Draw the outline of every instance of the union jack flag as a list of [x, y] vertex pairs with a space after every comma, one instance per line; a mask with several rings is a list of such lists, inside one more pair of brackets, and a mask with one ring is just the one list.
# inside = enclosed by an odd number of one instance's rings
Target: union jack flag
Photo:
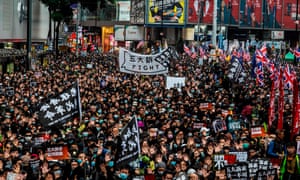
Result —
[[278, 77], [278, 71], [274, 63], [270, 63], [269, 66], [269, 68], [270, 76], [269, 76], [271, 80], [275, 81]]
[[191, 51], [189, 47], [184, 44], [184, 52], [189, 55], [191, 55]]
[[256, 84], [259, 86], [263, 86], [264, 84], [264, 80], [263, 82], [264, 77], [263, 68], [262, 62], [258, 62], [256, 65], [255, 71], [256, 79]]
[[199, 54], [201, 58], [205, 58], [204, 57], [206, 54], [205, 50], [201, 45], [199, 48]]
[[270, 60], [261, 52], [262, 51], [257, 49], [255, 53], [256, 59], [257, 62], [261, 62], [265, 65], [270, 63]]
[[243, 57], [244, 61], [249, 62], [251, 59], [250, 53], [247, 51], [245, 52], [244, 53]]
[[263, 56], [266, 56], [267, 52], [267, 48], [265, 44], [262, 44], [264, 45], [260, 48], [260, 52], [261, 52]]
[[284, 87], [287, 89], [291, 89], [289, 90], [293, 89], [293, 82], [296, 77], [296, 72], [292, 70], [291, 69], [289, 65], [286, 65], [286, 68], [285, 66], [283, 75], [284, 83]]

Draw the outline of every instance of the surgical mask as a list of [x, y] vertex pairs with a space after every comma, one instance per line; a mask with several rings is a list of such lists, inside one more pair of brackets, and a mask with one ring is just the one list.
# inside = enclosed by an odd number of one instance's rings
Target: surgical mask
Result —
[[205, 153], [203, 152], [200, 153], [200, 154], [203, 159], [205, 157]]
[[92, 161], [91, 164], [92, 167], [94, 167], [96, 163], [95, 161]]
[[243, 143], [243, 149], [248, 149], [249, 147], [249, 143]]
[[172, 139], [173, 137], [173, 135], [171, 134], [167, 136], [169, 137], [167, 138]]
[[60, 174], [61, 176], [62, 171], [61, 170], [57, 170], [53, 172], [55, 173], [53, 174]]
[[160, 175], [163, 175], [164, 171], [158, 171], [159, 176]]
[[84, 132], [81, 134], [85, 137], [89, 136], [88, 135], [88, 132]]
[[114, 162], [113, 161], [109, 161], [108, 164], [109, 167], [113, 167], [114, 166]]
[[114, 115], [114, 119], [118, 119], [120, 117], [118, 115]]
[[128, 175], [124, 173], [120, 173], [119, 176], [122, 180], [126, 180], [128, 177]]
[[97, 131], [100, 131], [101, 129], [101, 127], [96, 127]]
[[33, 138], [30, 136], [25, 136], [25, 140], [28, 141], [29, 141]]
[[77, 161], [80, 165], [82, 161], [83, 160], [79, 159]]

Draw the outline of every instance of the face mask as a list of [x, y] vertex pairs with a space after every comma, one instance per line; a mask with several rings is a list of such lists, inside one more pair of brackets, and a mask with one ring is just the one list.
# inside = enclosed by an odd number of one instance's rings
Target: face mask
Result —
[[109, 167], [113, 167], [114, 166], [114, 162], [113, 161], [109, 161], [108, 164]]
[[31, 136], [26, 136], [25, 139], [26, 141], [30, 141], [32, 138]]
[[96, 127], [97, 131], [100, 131], [101, 129], [101, 127]]
[[92, 161], [91, 164], [92, 167], [94, 167], [96, 163], [95, 161]]
[[233, 119], [232, 118], [230, 115], [228, 118], [229, 121]]
[[200, 154], [203, 159], [205, 157], [205, 153], [203, 152], [200, 153]]
[[158, 171], [159, 176], [160, 175], [163, 175], [164, 171]]
[[126, 180], [128, 177], [128, 175], [124, 173], [120, 173], [119, 176], [122, 180]]
[[249, 143], [243, 143], [243, 149], [248, 149], [249, 147]]
[[82, 161], [83, 160], [79, 159], [77, 161], [80, 165]]
[[81, 134], [85, 137], [89, 136], [88, 135], [88, 132], [84, 132]]
[[100, 109], [97, 111], [99, 115], [100, 114], [102, 113], [102, 109]]
[[168, 135], [168, 138], [171, 139], [173, 138], [173, 135]]
[[118, 115], [114, 115], [114, 119], [118, 119], [119, 116]]
[[172, 161], [169, 163], [173, 166], [177, 165], [176, 164], [176, 161]]
[[61, 170], [58, 170], [54, 171], [54, 174], [61, 174], [62, 171]]

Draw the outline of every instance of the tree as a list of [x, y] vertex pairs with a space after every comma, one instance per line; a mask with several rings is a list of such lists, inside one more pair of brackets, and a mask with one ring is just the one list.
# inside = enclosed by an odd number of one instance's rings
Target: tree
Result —
[[72, 14], [72, 10], [70, 7], [70, 6], [72, 3], [76, 3], [78, 1], [72, 0], [40, 0], [44, 5], [48, 7], [49, 15], [49, 23], [48, 38], [51, 39], [52, 39], [52, 35], [51, 37], [52, 32], [51, 29], [52, 29], [52, 25], [51, 20], [53, 20], [55, 24], [54, 25], [55, 35], [54, 40], [55, 38], [55, 47], [56, 53], [57, 55], [59, 51], [58, 46], [59, 32], [59, 28], [62, 22], [67, 22], [71, 20]]

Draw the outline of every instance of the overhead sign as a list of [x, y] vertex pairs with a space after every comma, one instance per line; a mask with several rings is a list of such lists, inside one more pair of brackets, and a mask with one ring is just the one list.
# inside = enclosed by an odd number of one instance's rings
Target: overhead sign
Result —
[[139, 26], [134, 25], [130, 26], [126, 26], [125, 29], [125, 40], [130, 41], [139, 41], [144, 39], [144, 28], [143, 26]]
[[118, 16], [118, 21], [130, 21], [130, 1], [118, 1], [117, 6], [118, 4], [118, 14], [117, 12]]
[[118, 41], [125, 41], [125, 25], [115, 25], [114, 28], [115, 40]]
[[280, 40], [284, 39], [284, 31], [272, 31], [271, 34], [271, 38], [275, 40], [275, 39]]

